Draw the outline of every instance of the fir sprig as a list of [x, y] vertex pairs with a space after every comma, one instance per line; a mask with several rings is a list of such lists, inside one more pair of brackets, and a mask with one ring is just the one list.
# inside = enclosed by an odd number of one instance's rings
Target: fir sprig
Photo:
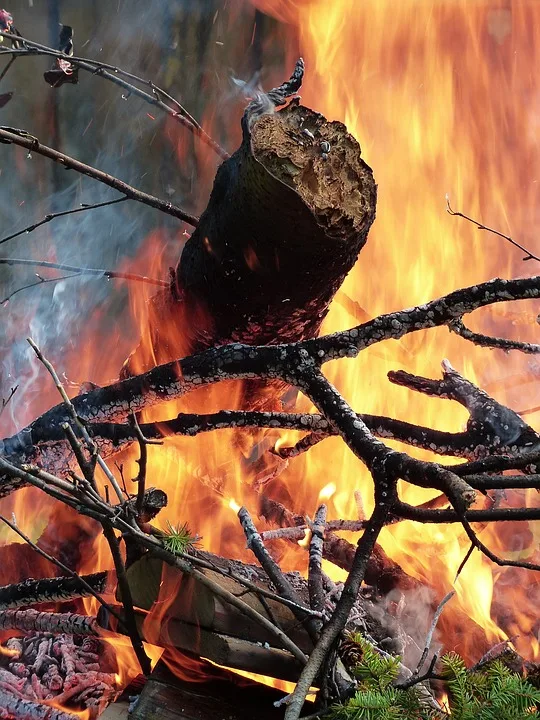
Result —
[[448, 653], [441, 660], [446, 692], [448, 696], [450, 713], [439, 712], [424, 704], [414, 686], [405, 690], [395, 687], [400, 659], [383, 656], [359, 634], [348, 637], [347, 644], [358, 646], [351, 656], [356, 658], [354, 666], [350, 669], [359, 682], [357, 693], [344, 704], [334, 706], [327, 717], [331, 720], [529, 720], [540, 717], [540, 691], [524, 678], [514, 672], [499, 659], [489, 663], [479, 670], [472, 672], [468, 670], [463, 659], [455, 653]]
[[185, 553], [189, 549], [195, 546], [200, 540], [199, 535], [192, 535], [187, 523], [174, 525], [167, 521], [167, 530], [162, 532], [161, 541], [165, 549], [173, 554], [178, 555]]

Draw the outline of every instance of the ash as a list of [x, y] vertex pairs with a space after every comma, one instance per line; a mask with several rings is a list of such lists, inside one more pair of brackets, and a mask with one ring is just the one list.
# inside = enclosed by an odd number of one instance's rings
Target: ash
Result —
[[37, 703], [53, 700], [70, 710], [90, 710], [90, 718], [96, 718], [118, 694], [114, 673], [104, 672], [101, 667], [105, 664], [103, 645], [98, 638], [75, 636], [67, 634], [38, 633], [9, 639], [0, 645], [0, 689], [20, 698]]

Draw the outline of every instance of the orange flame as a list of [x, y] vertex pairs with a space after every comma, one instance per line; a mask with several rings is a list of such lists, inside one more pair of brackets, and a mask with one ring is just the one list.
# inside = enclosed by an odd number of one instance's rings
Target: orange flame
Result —
[[[355, 307], [368, 317], [421, 303], [452, 290], [499, 275], [507, 277], [534, 271], [512, 247], [445, 213], [445, 195], [449, 192], [453, 206], [534, 246], [538, 202], [537, 153], [539, 91], [534, 71], [540, 61], [540, 4], [465, 0], [364, 0], [253, 0], [254, 4], [289, 24], [280, 28], [280, 43], [287, 42], [289, 68], [300, 50], [307, 66], [302, 102], [345, 124], [360, 141], [379, 185], [378, 217], [357, 265], [346, 280], [323, 326], [326, 333], [356, 325]], [[442, 357], [506, 404], [521, 409], [540, 407], [540, 387], [528, 357], [477, 348], [440, 328], [366, 349], [354, 362], [337, 361], [325, 366], [325, 373], [357, 411], [386, 415], [442, 430], [459, 431], [468, 417], [463, 408], [390, 385], [385, 373], [398, 368], [429, 377], [439, 377]], [[251, 504], [248, 486], [268, 444], [295, 442], [296, 433], [239, 433], [221, 430], [191, 438], [167, 438], [163, 446], [149, 448], [149, 480], [169, 493], [169, 507], [156, 518], [157, 526], [187, 521], [192, 530], [203, 536], [205, 550], [252, 562], [234, 512], [241, 503]], [[475, 550], [456, 584], [456, 598], [444, 612], [438, 627], [446, 649], [456, 649], [469, 659], [477, 659], [484, 646], [514, 635], [518, 652], [532, 659], [539, 656], [536, 628], [538, 581], [526, 572], [495, 567]], [[328, 504], [330, 518], [368, 516], [373, 508], [373, 489], [370, 475], [339, 438], [330, 438], [290, 461], [274, 485], [296, 510], [313, 515], [317, 499]], [[389, 556], [442, 597], [449, 589], [469, 545], [458, 526], [402, 523], [384, 529], [379, 541]], [[65, 361], [69, 379], [106, 382], [115, 376], [132, 347], [121, 323], [105, 340], [106, 354], [96, 340], [103, 317], [88, 318], [88, 346]], [[471, 320], [475, 328], [534, 342], [537, 307], [526, 302], [479, 313]], [[532, 523], [507, 523], [483, 529], [482, 541], [504, 557], [535, 559], [540, 533]], [[223, 384], [144, 414], [146, 420], [165, 420], [182, 411], [205, 412], [238, 406], [238, 387]], [[145, 636], [157, 644], [166, 643], [165, 620], [180, 590], [164, 576], [160, 598], [145, 620]], [[145, 285], [130, 286], [131, 311], [139, 326], [148, 366], [157, 361], [151, 350], [148, 303], [155, 290]], [[152, 233], [130, 270], [166, 278], [163, 231]], [[26, 529], [35, 515], [36, 497], [44, 509], [43, 496], [31, 490], [13, 494], [3, 512], [15, 511], [19, 524]], [[28, 421], [59, 400], [50, 380], [40, 374], [40, 392], [28, 402]], [[120, 683], [137, 664], [123, 640], [108, 639], [119, 659]], [[284, 547], [281, 566], [305, 572], [306, 554], [295, 545]], [[437, 494], [402, 483], [399, 494], [406, 502], [419, 505]], [[111, 567], [108, 551], [99, 540], [83, 571]], [[123, 470], [130, 491], [137, 472], [135, 450], [122, 454]], [[509, 493], [507, 503], [539, 506], [536, 493]], [[194, 666], [173, 657], [167, 661], [177, 673], [194, 678]], [[180, 356], [187, 342], [177, 330], [172, 336]], [[341, 581], [344, 573], [325, 562], [324, 571]], [[415, 457], [434, 459], [428, 453], [405, 447]], [[251, 252], [245, 260], [255, 267], [260, 260]], [[301, 399], [298, 410], [310, 411], [309, 403]], [[538, 410], [526, 419], [538, 424]], [[186, 145], [178, 146], [178, 157], [187, 152]], [[430, 614], [426, 602], [418, 607]]]

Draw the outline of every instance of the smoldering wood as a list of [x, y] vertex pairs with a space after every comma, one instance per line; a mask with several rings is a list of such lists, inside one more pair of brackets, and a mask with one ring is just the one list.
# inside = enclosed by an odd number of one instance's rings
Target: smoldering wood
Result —
[[[2, 645], [0, 657], [0, 687], [22, 699], [34, 702], [36, 706], [31, 710], [37, 713], [42, 709], [51, 709], [51, 704], [39, 705], [43, 701], [54, 700], [55, 703], [65, 705], [76, 710], [83, 708], [90, 710], [90, 717], [94, 718], [118, 694], [115, 673], [106, 671], [109, 660], [99, 639], [95, 637], [75, 637], [70, 634], [36, 633], [32, 632], [21, 637], [12, 637]], [[21, 706], [19, 715], [13, 714], [15, 718], [24, 720], [35, 715], [25, 715]]]
[[[241, 342], [250, 345], [295, 341], [316, 336], [332, 298], [356, 260], [375, 216], [376, 188], [371, 169], [362, 161], [360, 146], [341, 123], [328, 121], [321, 115], [294, 102], [281, 111], [261, 115], [247, 128], [244, 123], [242, 146], [218, 168], [210, 199], [197, 227], [186, 244], [169, 290], [157, 294], [150, 305], [149, 327], [152, 335], [152, 348], [139, 348], [127, 363], [126, 372], [130, 374], [162, 362], [228, 342]], [[326, 142], [332, 147], [326, 158], [320, 144]], [[177, 328], [170, 335], [166, 328]]]
[[41, 612], [31, 609], [22, 610], [4, 610], [0, 612], [0, 630], [15, 629], [28, 632], [41, 632], [64, 633], [86, 635], [99, 635], [99, 630], [95, 618], [70, 612], [64, 613]]
[[[90, 594], [76, 578], [68, 576], [63, 577], [47, 578], [36, 580], [29, 578], [22, 582], [0, 587], [0, 610], [10, 609], [43, 603], [62, 602], [79, 597], [88, 597]], [[106, 585], [108, 572], [98, 572], [80, 577], [98, 593], [104, 592]]]

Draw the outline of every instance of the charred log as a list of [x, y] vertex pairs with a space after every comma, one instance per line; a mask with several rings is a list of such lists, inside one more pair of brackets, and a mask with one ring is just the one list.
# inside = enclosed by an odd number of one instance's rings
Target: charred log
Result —
[[[358, 257], [375, 216], [376, 188], [371, 169], [363, 162], [359, 144], [340, 122], [328, 122], [323, 116], [292, 101], [284, 110], [244, 116], [242, 145], [218, 170], [208, 206], [184, 249], [169, 288], [155, 296], [151, 302], [149, 322], [151, 347], [138, 347], [123, 370], [128, 375], [194, 352], [233, 341], [256, 345], [300, 340], [316, 336], [334, 295]], [[269, 92], [270, 111], [276, 98]]]
[[[0, 610], [18, 608], [41, 603], [62, 602], [79, 597], [86, 597], [90, 594], [75, 577], [63, 577], [47, 578], [36, 580], [30, 578], [22, 582], [0, 587]], [[104, 592], [106, 586], [107, 572], [99, 572], [80, 577], [98, 593]]]

